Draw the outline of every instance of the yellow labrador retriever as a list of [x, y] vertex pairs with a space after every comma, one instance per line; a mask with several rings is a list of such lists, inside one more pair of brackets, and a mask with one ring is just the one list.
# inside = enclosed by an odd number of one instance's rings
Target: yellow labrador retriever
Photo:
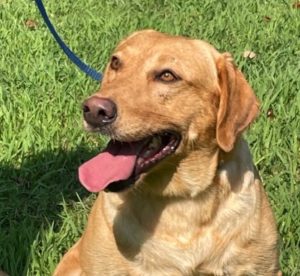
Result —
[[100, 193], [92, 209], [86, 230], [81, 238], [62, 259], [53, 275], [177, 276], [186, 275], [255, 275], [264, 276], [279, 275], [278, 254], [278, 237], [273, 215], [247, 145], [241, 135], [258, 114], [258, 101], [242, 73], [235, 66], [229, 53], [220, 53], [208, 43], [183, 37], [172, 36], [149, 30], [134, 33], [118, 45], [106, 70], [101, 90], [83, 103], [84, 122], [87, 130], [99, 132], [110, 136], [111, 140], [103, 152], [81, 166], [79, 170], [80, 181], [90, 191]]

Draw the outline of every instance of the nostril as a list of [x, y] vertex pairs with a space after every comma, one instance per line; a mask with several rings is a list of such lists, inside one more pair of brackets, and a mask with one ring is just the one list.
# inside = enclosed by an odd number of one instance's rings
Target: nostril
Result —
[[90, 112], [90, 108], [86, 105], [85, 106], [84, 104], [82, 108], [84, 113]]
[[100, 116], [103, 117], [107, 117], [108, 119], [109, 115], [108, 117], [106, 110], [102, 109], [99, 109], [98, 113], [97, 114], [100, 118]]

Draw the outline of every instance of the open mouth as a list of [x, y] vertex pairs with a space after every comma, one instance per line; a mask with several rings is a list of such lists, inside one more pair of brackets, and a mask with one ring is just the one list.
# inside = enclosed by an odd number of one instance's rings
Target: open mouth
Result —
[[171, 131], [164, 131], [166, 132], [156, 134], [138, 141], [130, 142], [124, 142], [111, 140], [102, 152], [82, 165], [79, 169], [79, 177], [80, 181], [86, 189], [92, 192], [98, 192], [102, 190], [117, 192], [124, 190], [134, 183], [142, 173], [146, 172], [157, 164], [162, 160], [175, 152], [180, 142], [181, 138], [178, 133]]

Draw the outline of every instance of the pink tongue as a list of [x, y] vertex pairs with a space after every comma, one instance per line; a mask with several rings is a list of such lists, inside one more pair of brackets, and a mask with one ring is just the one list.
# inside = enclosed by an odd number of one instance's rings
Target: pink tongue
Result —
[[142, 146], [142, 142], [127, 143], [113, 142], [111, 141], [103, 152], [99, 154], [79, 167], [79, 179], [82, 184], [85, 188], [91, 192], [98, 192], [105, 189], [110, 183], [122, 180], [126, 180], [132, 175], [134, 170], [138, 152], [139, 152]]

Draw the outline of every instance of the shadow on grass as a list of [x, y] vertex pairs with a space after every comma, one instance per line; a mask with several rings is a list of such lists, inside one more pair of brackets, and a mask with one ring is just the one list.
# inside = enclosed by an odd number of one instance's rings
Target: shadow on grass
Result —
[[53, 224], [55, 230], [59, 229], [61, 222], [59, 215], [62, 208], [61, 204], [63, 199], [67, 202], [78, 201], [77, 193], [82, 199], [90, 194], [84, 190], [77, 180], [77, 168], [83, 161], [89, 159], [94, 153], [83, 147], [80, 147], [73, 151], [69, 152], [61, 150], [54, 152], [43, 152], [37, 155], [30, 156], [23, 161], [20, 167], [16, 168], [9, 164], [0, 164], [0, 268], [8, 273], [12, 276], [17, 275], [25, 275], [30, 261], [30, 252], [32, 243], [36, 238], [41, 228], [46, 225]]

